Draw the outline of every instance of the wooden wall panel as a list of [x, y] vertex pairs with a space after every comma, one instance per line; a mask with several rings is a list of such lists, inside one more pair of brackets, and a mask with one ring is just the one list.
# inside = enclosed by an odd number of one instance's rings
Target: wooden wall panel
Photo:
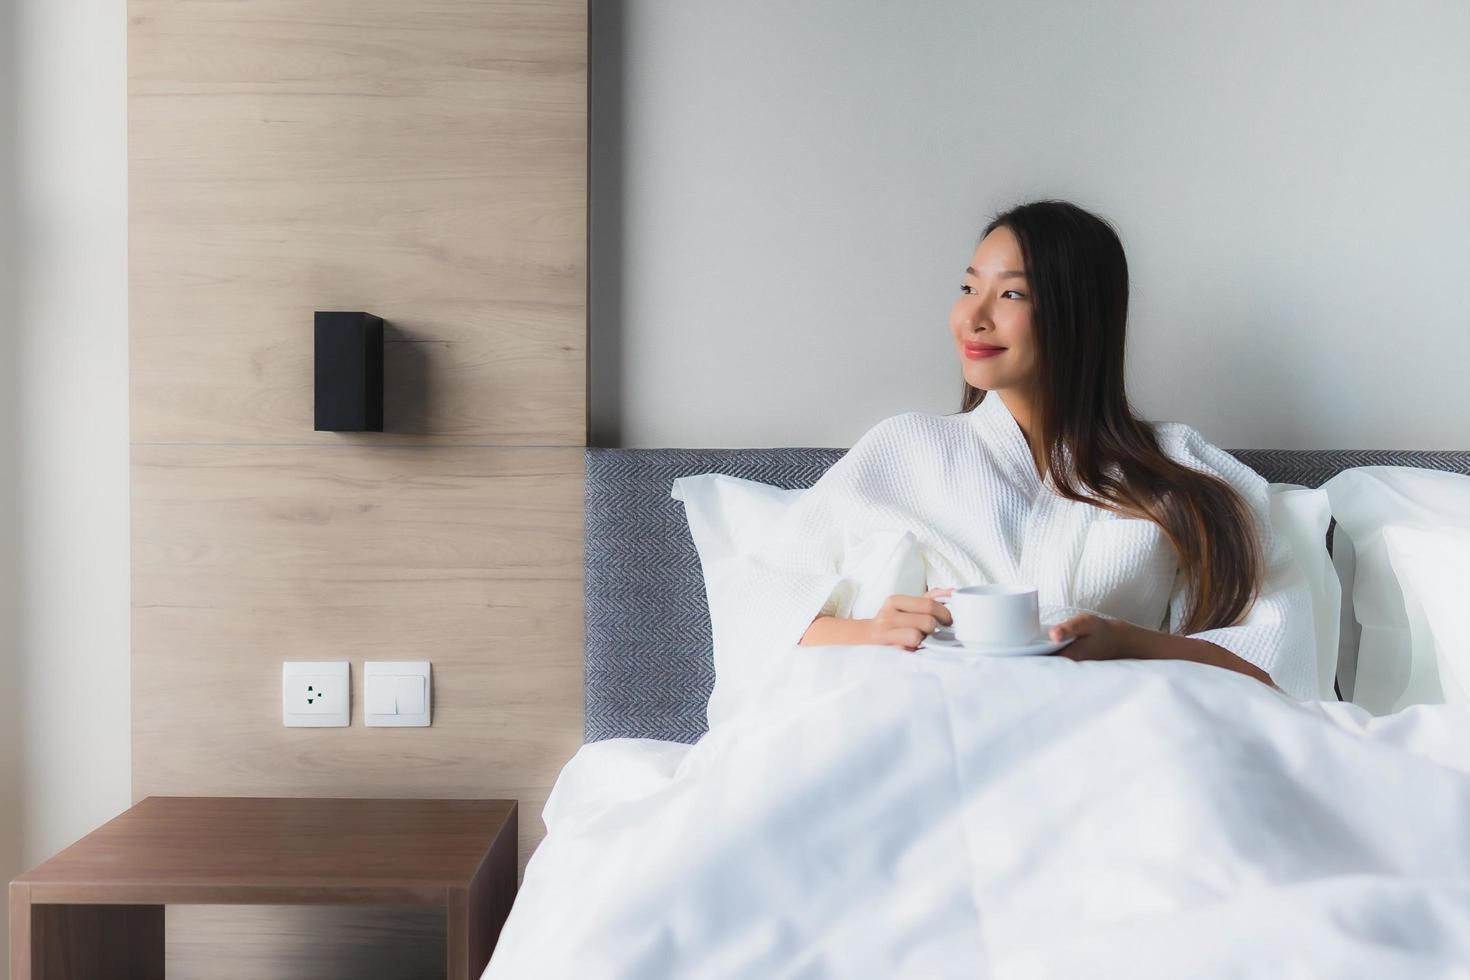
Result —
[[[132, 444], [132, 702], [133, 794], [516, 797], [522, 804], [521, 867], [543, 831], [539, 813], [557, 772], [582, 742], [582, 450], [587, 438], [586, 234], [587, 0], [129, 0], [130, 419]], [[363, 976], [350, 952], [379, 920], [365, 914], [262, 909], [169, 912], [169, 975], [216, 976], [224, 955], [240, 976]], [[365, 309], [385, 318], [385, 433], [313, 432], [313, 310]], [[434, 665], [434, 725], [425, 729], [367, 729], [362, 723], [362, 662], [375, 659], [429, 659]], [[293, 659], [344, 659], [352, 662], [352, 725], [339, 729], [285, 729], [280, 722], [280, 663]], [[442, 940], [442, 923], [404, 920], [394, 943], [409, 963]]]
[[129, 0], [129, 114], [132, 437], [135, 442], [331, 442], [334, 435], [312, 433], [312, 312], [317, 309], [368, 309], [391, 323], [385, 442], [586, 445], [586, 0], [534, 3], [374, 0]]
[[[132, 706], [134, 795], [392, 796], [515, 797], [525, 806], [521, 846], [522, 864], [540, 836], [539, 810], [557, 771], [580, 745], [582, 665], [582, 449], [573, 448], [137, 446], [132, 453]], [[287, 729], [280, 719], [280, 664], [288, 660], [349, 660], [352, 665], [352, 724], [345, 728]], [[366, 728], [362, 723], [362, 661], [407, 659], [433, 662], [433, 724], [427, 728]]]

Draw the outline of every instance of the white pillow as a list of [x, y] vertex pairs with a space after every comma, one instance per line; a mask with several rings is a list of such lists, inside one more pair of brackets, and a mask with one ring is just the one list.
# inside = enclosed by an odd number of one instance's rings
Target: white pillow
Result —
[[[766, 663], [754, 653], [741, 650], [738, 658], [728, 656], [733, 645], [721, 641], [729, 625], [723, 620], [737, 597], [725, 595], [739, 559], [758, 549], [766, 532], [802, 490], [788, 490], [724, 474], [711, 473], [677, 478], [673, 483], [670, 496], [683, 502], [691, 534], [700, 559], [710, 613], [715, 655], [715, 684], [706, 710], [711, 726], [735, 710], [736, 702], [755, 682]], [[929, 573], [916, 537], [908, 530], [874, 529], [850, 557], [850, 570], [822, 611], [843, 618], [870, 618], [891, 594], [923, 594]]]
[[1388, 553], [1404, 595], [1414, 664], [1432, 658], [1444, 703], [1470, 704], [1470, 620], [1465, 611], [1470, 601], [1470, 528], [1449, 528], [1429, 529], [1390, 523], [1382, 529]]
[[1294, 560], [1309, 585], [1312, 595], [1314, 633], [1316, 641], [1318, 687], [1318, 700], [1338, 700], [1334, 685], [1338, 669], [1340, 613], [1343, 592], [1331, 558], [1326, 548], [1326, 535], [1331, 519], [1328, 497], [1325, 491], [1295, 484], [1269, 483], [1271, 527], [1289, 542]]
[[785, 489], [716, 472], [674, 479], [670, 496], [683, 502], [692, 537], [705, 572], [737, 556], [754, 550], [764, 532], [803, 491], [799, 489]]
[[[1470, 477], [1416, 467], [1375, 466], [1346, 469], [1322, 484], [1338, 525], [1334, 535], [1333, 558], [1345, 597], [1340, 659], [1345, 674], [1344, 696], [1376, 715], [1390, 713], [1413, 704], [1445, 701], [1433, 646], [1421, 641], [1416, 649], [1410, 621], [1410, 600], [1422, 603], [1424, 593], [1396, 568], [1384, 531], [1390, 524], [1458, 538], [1457, 532], [1470, 527]], [[1400, 567], [1428, 568], [1408, 550], [1424, 536], [1399, 533]], [[1417, 583], [1426, 573], [1421, 570], [1414, 576]]]
[[736, 661], [728, 657], [729, 644], [722, 639], [731, 625], [725, 621], [730, 605], [721, 599], [732, 586], [728, 584], [742, 556], [756, 550], [765, 532], [801, 490], [788, 490], [715, 472], [674, 479], [670, 496], [683, 502], [689, 527], [701, 563], [713, 636], [715, 682], [706, 710], [711, 727], [725, 714], [734, 710], [735, 704], [755, 680], [765, 663], [753, 656]]

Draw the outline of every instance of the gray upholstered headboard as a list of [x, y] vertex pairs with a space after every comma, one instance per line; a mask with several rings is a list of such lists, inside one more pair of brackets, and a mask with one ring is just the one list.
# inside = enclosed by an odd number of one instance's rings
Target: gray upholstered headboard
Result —
[[[714, 471], [787, 488], [809, 487], [847, 450], [831, 448], [725, 449], [591, 449], [586, 450], [585, 601], [585, 737], [588, 742], [613, 737], [643, 737], [692, 742], [706, 731], [705, 706], [714, 682], [711, 633], [702, 575], [681, 502], [669, 497], [674, 478]], [[1415, 466], [1470, 474], [1470, 451], [1346, 450], [1231, 450], [1232, 454], [1270, 481], [1315, 487], [1345, 468], [1373, 465]]]

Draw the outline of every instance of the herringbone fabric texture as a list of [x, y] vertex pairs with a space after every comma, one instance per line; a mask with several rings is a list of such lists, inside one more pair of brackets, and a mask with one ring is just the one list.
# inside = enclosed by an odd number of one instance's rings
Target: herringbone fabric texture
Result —
[[[647, 737], [691, 743], [706, 731], [705, 706], [713, 685], [712, 638], [701, 569], [680, 502], [668, 496], [675, 478], [715, 471], [786, 488], [809, 487], [847, 450], [799, 447], [768, 449], [590, 449], [586, 450], [585, 516], [585, 737], [588, 742], [615, 737]], [[1341, 470], [1361, 466], [1410, 466], [1470, 474], [1470, 451], [1346, 450], [1230, 450], [1235, 457], [1270, 481], [1317, 487]]]

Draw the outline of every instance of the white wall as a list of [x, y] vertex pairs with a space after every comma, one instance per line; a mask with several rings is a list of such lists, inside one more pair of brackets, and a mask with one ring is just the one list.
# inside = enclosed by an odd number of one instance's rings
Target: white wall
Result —
[[3, 783], [17, 810], [9, 820], [0, 815], [0, 856], [6, 881], [127, 807], [130, 801], [128, 630], [129, 572], [126, 233], [125, 1], [121, 0], [13, 0], [13, 29], [2, 32], [14, 48], [13, 77], [0, 76], [0, 96], [12, 114], [7, 143], [13, 150], [13, 219], [4, 223], [14, 247], [13, 289], [4, 293], [9, 350], [0, 346], [0, 447], [0, 510], [13, 537], [0, 552], [0, 586], [8, 643], [19, 660], [5, 676], [0, 718], [18, 718], [21, 728], [0, 729], [0, 764], [18, 768]]
[[[16, 356], [13, 292], [14, 162], [14, 128], [13, 19], [10, 0], [0, 0], [0, 886], [12, 879], [20, 869], [21, 829], [19, 807], [19, 788], [22, 748], [18, 690], [15, 677], [19, 667], [16, 593], [20, 586], [18, 557], [15, 550], [19, 516], [16, 505], [18, 438]], [[0, 929], [0, 977], [8, 971], [8, 929]]]
[[1114, 220], [1125, 242], [1134, 290], [1129, 351], [1129, 396], [1146, 417], [1186, 420], [1226, 448], [1470, 448], [1470, 290], [1470, 5], [1463, 0], [1182, 2], [1178, 0], [872, 3], [826, 0], [729, 3], [622, 0], [593, 6], [592, 375], [595, 442], [635, 446], [849, 445], [874, 421], [903, 410], [957, 411], [961, 381], [945, 320], [980, 228], [994, 210], [1033, 196], [1067, 197]]

